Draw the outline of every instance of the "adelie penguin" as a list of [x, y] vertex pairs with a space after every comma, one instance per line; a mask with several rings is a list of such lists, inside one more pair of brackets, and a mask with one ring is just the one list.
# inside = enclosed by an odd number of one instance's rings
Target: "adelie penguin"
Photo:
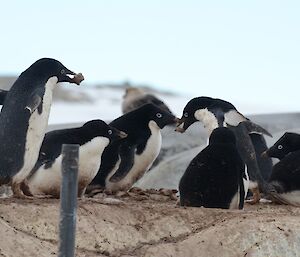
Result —
[[88, 188], [89, 192], [96, 188], [102, 188], [109, 192], [114, 193], [118, 191], [126, 191], [131, 188], [134, 183], [149, 169], [160, 152], [162, 139], [160, 130], [167, 125], [175, 122], [178, 120], [171, 114], [163, 110], [152, 104], [147, 104], [118, 118], [111, 122], [110, 125], [128, 134], [128, 136], [124, 139], [113, 143], [106, 148], [103, 152], [101, 166], [96, 176]]
[[269, 181], [269, 185], [273, 190], [269, 194], [272, 200], [278, 203], [292, 205], [300, 207], [300, 135], [293, 133], [285, 133], [276, 143], [262, 154], [263, 156], [267, 156], [280, 159], [280, 161], [274, 165]]
[[81, 73], [76, 74], [68, 69], [57, 60], [48, 58], [43, 58], [34, 63], [20, 75], [6, 95], [0, 117], [0, 184], [11, 184], [13, 193], [15, 197], [25, 198], [25, 196], [20, 187], [22, 183], [25, 183], [22, 187], [26, 189], [25, 180], [34, 166], [38, 158], [40, 147], [42, 143], [48, 123], [48, 119], [52, 100], [52, 92], [58, 82], [66, 82], [78, 84], [84, 79]]
[[60, 195], [61, 178], [62, 148], [62, 144], [79, 144], [78, 176], [78, 196], [82, 197], [88, 184], [93, 180], [99, 169], [101, 161], [101, 157], [104, 150], [109, 144], [115, 141], [126, 137], [127, 134], [108, 125], [103, 120], [93, 120], [86, 123], [81, 127], [51, 131], [46, 134], [41, 147], [38, 160], [28, 179], [28, 184], [30, 191], [33, 195], [51, 195], [57, 199]]
[[253, 200], [249, 203], [257, 203], [260, 198], [259, 186], [263, 191], [267, 190], [265, 181], [269, 178], [272, 168], [272, 163], [270, 159], [263, 160], [260, 156], [263, 151], [267, 149], [266, 143], [263, 135], [272, 136], [265, 129], [252, 122], [243, 115], [230, 103], [226, 101], [209, 97], [197, 97], [188, 102], [184, 109], [182, 117], [179, 122], [176, 130], [183, 133], [187, 128], [195, 122], [201, 121], [210, 134], [216, 127], [228, 127], [232, 129], [237, 139], [237, 146], [243, 160], [247, 166], [250, 179], [250, 185], [249, 187], [253, 194]]
[[245, 198], [248, 190], [249, 180], [246, 167], [239, 154], [236, 145], [236, 141], [234, 133], [227, 128], [222, 127], [214, 129], [209, 139], [209, 145], [198, 154], [191, 162], [187, 168], [179, 183], [180, 203], [183, 206], [187, 206], [230, 209], [243, 209]]

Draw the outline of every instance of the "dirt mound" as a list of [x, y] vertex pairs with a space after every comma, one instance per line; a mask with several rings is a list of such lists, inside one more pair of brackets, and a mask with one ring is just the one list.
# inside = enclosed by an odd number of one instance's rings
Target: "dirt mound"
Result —
[[[78, 201], [78, 208], [76, 246], [76, 256], [209, 256], [299, 256], [300, 248], [300, 226], [299, 219], [300, 209], [288, 206], [281, 206], [269, 204], [261, 204], [254, 206], [246, 205], [244, 211], [231, 211], [215, 209], [195, 208], [184, 208], [176, 206], [176, 201], [166, 194], [164, 196], [150, 193], [124, 195], [118, 199], [99, 196], [93, 199], [88, 198]], [[1, 206], [0, 211], [0, 256], [57, 256], [58, 242], [59, 200], [51, 199], [19, 200], [9, 199], [0, 199]]]

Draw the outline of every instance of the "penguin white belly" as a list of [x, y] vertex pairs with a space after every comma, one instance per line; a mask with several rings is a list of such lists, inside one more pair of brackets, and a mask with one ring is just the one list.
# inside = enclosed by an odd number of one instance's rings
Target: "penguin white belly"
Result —
[[42, 101], [42, 112], [40, 115], [38, 112], [38, 108], [32, 113], [29, 119], [29, 123], [26, 138], [24, 158], [24, 162], [23, 166], [19, 172], [13, 178], [14, 183], [21, 183], [27, 177], [34, 166], [38, 158], [40, 148], [47, 128], [50, 111], [52, 100], [53, 90], [58, 81], [57, 77], [51, 77], [47, 82], [45, 86], [45, 92]]
[[160, 129], [154, 121], [149, 121], [149, 127], [151, 131], [151, 135], [148, 140], [145, 147], [144, 151], [139, 155], [135, 154], [134, 159], [134, 164], [128, 173], [121, 181], [114, 183], [109, 181], [110, 177], [115, 173], [116, 169], [111, 172], [106, 179], [106, 189], [110, 190], [114, 192], [122, 190], [126, 190], [130, 189], [135, 182], [144, 175], [145, 172], [150, 169], [150, 168], [160, 152], [162, 140]]
[[78, 184], [78, 189], [79, 195], [85, 194], [84, 193], [86, 188], [91, 182], [93, 180], [97, 173], [100, 167], [101, 163], [102, 154], [105, 148], [109, 143], [109, 139], [105, 137], [98, 137], [93, 139], [89, 142], [80, 147], [79, 154], [79, 161]]
[[246, 178], [247, 179], [243, 178], [243, 185], [245, 194], [244, 195], [244, 199], [240, 199], [240, 187], [237, 192], [232, 199], [230, 204], [229, 209], [239, 209], [239, 205], [240, 201], [246, 199], [247, 193], [248, 193], [249, 185], [249, 178], [247, 170], [247, 166], [245, 164], [245, 172]]
[[240, 195], [239, 190], [240, 190], [239, 188], [237, 192], [232, 199], [230, 204], [229, 209], [239, 209]]
[[246, 179], [243, 178], [243, 183], [244, 187], [245, 197], [244, 195], [245, 199], [246, 199], [250, 185], [250, 182], [248, 173], [247, 169], [247, 165], [245, 165], [245, 171]]
[[[98, 137], [93, 139], [85, 144], [80, 146], [79, 151], [78, 183], [78, 191], [80, 195], [84, 193], [86, 187], [93, 179], [96, 175], [100, 167], [101, 161], [101, 156], [105, 148], [109, 143], [109, 139], [104, 137]], [[61, 173], [62, 155], [60, 155], [55, 161], [51, 167], [47, 169], [44, 168], [45, 165], [42, 165], [29, 180], [28, 183], [31, 192], [35, 195], [43, 194], [52, 195], [58, 198], [60, 194], [61, 178]]]

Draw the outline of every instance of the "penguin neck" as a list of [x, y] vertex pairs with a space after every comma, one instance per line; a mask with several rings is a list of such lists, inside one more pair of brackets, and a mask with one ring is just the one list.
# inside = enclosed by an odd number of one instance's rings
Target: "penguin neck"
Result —
[[58, 82], [58, 78], [55, 76], [51, 77], [47, 80], [47, 81], [45, 85], [46, 90], [47, 89], [50, 89], [52, 92], [53, 90], [57, 84]]
[[148, 126], [152, 134], [153, 134], [154, 131], [160, 131], [160, 128], [155, 121], [151, 120], [150, 122], [149, 120]]
[[294, 141], [293, 139], [291, 146], [291, 151], [289, 152], [291, 152], [295, 151], [300, 150], [300, 135], [296, 137], [294, 137]]
[[204, 127], [208, 130], [209, 136], [213, 130], [219, 127], [218, 121], [215, 115], [206, 108], [204, 109], [200, 109], [196, 111], [194, 115], [197, 120], [203, 123]]

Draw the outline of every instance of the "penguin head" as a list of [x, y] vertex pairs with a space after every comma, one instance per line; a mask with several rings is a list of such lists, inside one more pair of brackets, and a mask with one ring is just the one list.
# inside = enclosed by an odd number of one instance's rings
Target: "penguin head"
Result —
[[176, 131], [183, 133], [192, 124], [197, 121], [201, 121], [206, 128], [211, 132], [216, 128], [226, 126], [228, 125], [233, 126], [237, 126], [241, 122], [247, 120], [242, 114], [238, 112], [236, 108], [229, 102], [219, 99], [207, 97], [198, 97], [189, 101], [184, 109], [182, 117], [177, 125]]
[[97, 137], [104, 137], [108, 138], [111, 142], [122, 139], [127, 137], [126, 133], [115, 128], [109, 125], [103, 121], [99, 119], [100, 120], [92, 120], [85, 123], [82, 127], [84, 135], [88, 137], [89, 140], [94, 138]]
[[269, 157], [277, 158], [281, 160], [282, 159], [287, 155], [292, 152], [295, 151], [300, 150], [300, 135], [295, 133], [287, 132], [275, 143], [275, 144], [264, 152], [263, 151], [262, 156]]
[[220, 127], [213, 130], [209, 138], [209, 145], [214, 144], [236, 144], [236, 138], [233, 132], [229, 129], [225, 127]]
[[186, 129], [199, 120], [196, 115], [197, 111], [206, 109], [211, 103], [213, 99], [209, 97], [197, 97], [192, 99], [191, 99], [184, 108], [182, 117], [181, 118], [177, 124], [176, 132], [177, 131], [183, 133]]
[[60, 62], [54, 59], [50, 58], [43, 58], [38, 60], [34, 63], [25, 71], [21, 74], [24, 76], [28, 74], [45, 81], [52, 77], [56, 77], [57, 78], [57, 82], [65, 82], [74, 83], [78, 85], [84, 80], [83, 74], [79, 73], [77, 74], [67, 68]]
[[160, 108], [155, 105], [151, 103], [150, 103], [142, 106], [142, 107], [139, 109], [145, 113], [145, 118], [150, 121], [154, 121], [160, 129], [164, 128], [166, 125], [170, 125], [176, 123], [178, 120], [173, 114]]

